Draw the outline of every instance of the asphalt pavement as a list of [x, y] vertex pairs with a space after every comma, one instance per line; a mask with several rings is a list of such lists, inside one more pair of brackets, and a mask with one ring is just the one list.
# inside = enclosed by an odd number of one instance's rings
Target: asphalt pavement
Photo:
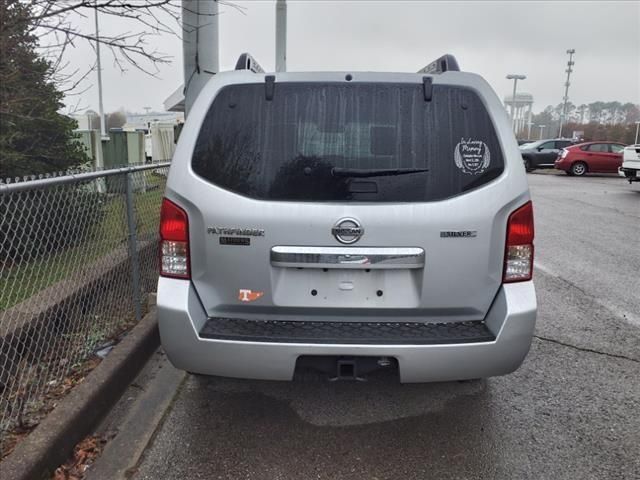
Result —
[[531, 351], [522, 367], [511, 375], [476, 381], [400, 386], [392, 376], [377, 376], [366, 383], [292, 382], [264, 382], [187, 376], [135, 471], [134, 479], [545, 479], [640, 479], [640, 187], [613, 176], [570, 177], [562, 175], [534, 173], [529, 175], [536, 220], [536, 283], [539, 305], [538, 323]]

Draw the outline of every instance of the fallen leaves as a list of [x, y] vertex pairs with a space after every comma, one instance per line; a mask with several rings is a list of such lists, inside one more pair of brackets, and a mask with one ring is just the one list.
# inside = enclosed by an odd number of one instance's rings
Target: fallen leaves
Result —
[[82, 480], [87, 469], [100, 453], [106, 442], [106, 440], [98, 436], [89, 436], [80, 442], [74, 449], [74, 453], [71, 459], [55, 470], [52, 480]]

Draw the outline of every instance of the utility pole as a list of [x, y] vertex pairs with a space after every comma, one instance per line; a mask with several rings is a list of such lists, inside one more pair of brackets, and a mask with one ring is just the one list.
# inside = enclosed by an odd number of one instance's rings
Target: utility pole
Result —
[[565, 91], [563, 99], [563, 106], [560, 120], [560, 124], [558, 136], [560, 138], [562, 138], [562, 132], [563, 126], [565, 119], [568, 100], [568, 94], [570, 83], [570, 76], [572, 72], [572, 68], [575, 63], [572, 59], [576, 49], [569, 49], [565, 52], [569, 55], [569, 59], [567, 63], [567, 68], [566, 70], [567, 76], [565, 84]]
[[636, 121], [635, 123], [636, 125], [636, 127], [635, 142], [634, 142], [637, 146], [638, 142], [640, 127], [640, 121]]
[[103, 105], [102, 82], [101, 69], [100, 46], [99, 34], [98, 13], [97, 5], [95, 8], [94, 6], [95, 28], [96, 45], [97, 67], [98, 86], [99, 106], [99, 112], [101, 124], [101, 140], [108, 140], [109, 136], [108, 138], [106, 131], [106, 125], [104, 112]]
[[182, 35], [184, 66], [183, 70], [184, 78], [185, 116], [188, 115], [200, 91], [212, 76], [218, 72], [219, 62], [218, 1], [206, 0], [182, 0]]
[[507, 74], [506, 78], [514, 81], [513, 87], [513, 91], [511, 107], [511, 111], [512, 125], [515, 133], [516, 126], [515, 123], [515, 110], [516, 96], [517, 84], [518, 80], [522, 80], [526, 79], [526, 75], [516, 74]]
[[539, 140], [543, 139], [542, 138], [543, 129], [547, 126], [545, 125], [538, 125], [539, 129], [540, 127], [539, 136]]
[[286, 72], [286, 63], [287, 19], [287, 9], [286, 0], [277, 0], [276, 5], [276, 72]]

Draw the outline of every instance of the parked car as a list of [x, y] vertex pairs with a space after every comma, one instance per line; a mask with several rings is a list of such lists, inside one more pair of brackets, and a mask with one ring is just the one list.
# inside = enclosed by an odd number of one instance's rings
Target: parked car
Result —
[[630, 145], [624, 148], [623, 155], [623, 161], [621, 166], [618, 170], [619, 175], [628, 179], [629, 183], [640, 181], [640, 144], [633, 145]]
[[563, 148], [573, 145], [571, 139], [546, 139], [524, 144], [519, 146], [526, 172], [529, 172], [539, 168], [553, 168], [556, 159]]
[[576, 176], [582, 176], [588, 173], [617, 173], [622, 163], [622, 155], [625, 145], [621, 143], [600, 141], [601, 142], [589, 142], [571, 146], [564, 149], [558, 157], [555, 163], [555, 168], [564, 171], [569, 175]]
[[167, 355], [176, 367], [198, 374], [291, 381], [297, 368], [315, 368], [335, 378], [355, 379], [377, 368], [397, 368], [402, 383], [481, 378], [509, 373], [519, 367], [530, 347], [537, 310], [533, 281], [533, 206], [512, 129], [499, 98], [482, 77], [455, 69], [417, 73], [266, 73], [243, 70], [217, 73], [202, 89], [182, 131], [168, 177], [160, 223], [161, 252], [157, 304], [161, 340]]

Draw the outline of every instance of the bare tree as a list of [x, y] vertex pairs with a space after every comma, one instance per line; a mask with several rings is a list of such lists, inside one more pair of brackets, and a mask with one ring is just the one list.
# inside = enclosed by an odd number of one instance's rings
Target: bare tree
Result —
[[[172, 59], [154, 47], [153, 37], [162, 34], [169, 34], [178, 36], [180, 15], [179, 3], [175, 0], [145, 0], [139, 1], [117, 0], [8, 0], [12, 2], [29, 3], [31, 15], [24, 28], [37, 34], [42, 54], [51, 62], [55, 81], [67, 92], [75, 90], [93, 68], [84, 69], [70, 66], [64, 59], [66, 50], [75, 47], [82, 42], [88, 42], [94, 49], [97, 42], [106, 47], [111, 54], [114, 63], [123, 71], [132, 66], [151, 75], [157, 74], [159, 64], [167, 63]], [[124, 28], [135, 27], [133, 31], [124, 31], [114, 34], [97, 36], [94, 30], [81, 28], [81, 18], [93, 17], [95, 10], [102, 16], [109, 16], [127, 20]]]
[[[0, 176], [11, 176], [62, 170], [86, 161], [84, 154], [73, 140], [74, 121], [59, 113], [66, 102], [69, 107], [70, 95], [82, 93], [82, 83], [96, 66], [90, 61], [81, 66], [67, 64], [65, 52], [85, 41], [94, 48], [99, 43], [110, 53], [115, 64], [122, 70], [132, 67], [153, 75], [157, 73], [159, 65], [170, 62], [171, 58], [155, 48], [155, 36], [173, 34], [178, 42], [183, 31], [192, 31], [193, 27], [181, 23], [182, 4], [181, 0], [0, 0], [0, 158]], [[117, 18], [118, 31], [97, 37], [91, 21], [96, 11], [102, 16]]]
[[[81, 93], [78, 88], [96, 65], [90, 65], [86, 68], [79, 68], [65, 61], [65, 52], [83, 42], [88, 42], [94, 49], [97, 42], [106, 47], [118, 68], [125, 72], [130, 66], [153, 76], [158, 73], [160, 65], [172, 62], [172, 58], [159, 50], [154, 45], [155, 37], [166, 34], [175, 36], [178, 41], [184, 29], [195, 28], [181, 23], [182, 2], [178, 0], [3, 0], [9, 4], [16, 3], [27, 5], [31, 13], [22, 28], [31, 33], [37, 34], [42, 54], [52, 65], [52, 78], [67, 95], [72, 92]], [[95, 30], [81, 28], [79, 20], [83, 18], [92, 18], [96, 10], [101, 16], [115, 17], [122, 21], [124, 31], [114, 34], [97, 36]], [[241, 7], [228, 2], [218, 2], [242, 11]]]

